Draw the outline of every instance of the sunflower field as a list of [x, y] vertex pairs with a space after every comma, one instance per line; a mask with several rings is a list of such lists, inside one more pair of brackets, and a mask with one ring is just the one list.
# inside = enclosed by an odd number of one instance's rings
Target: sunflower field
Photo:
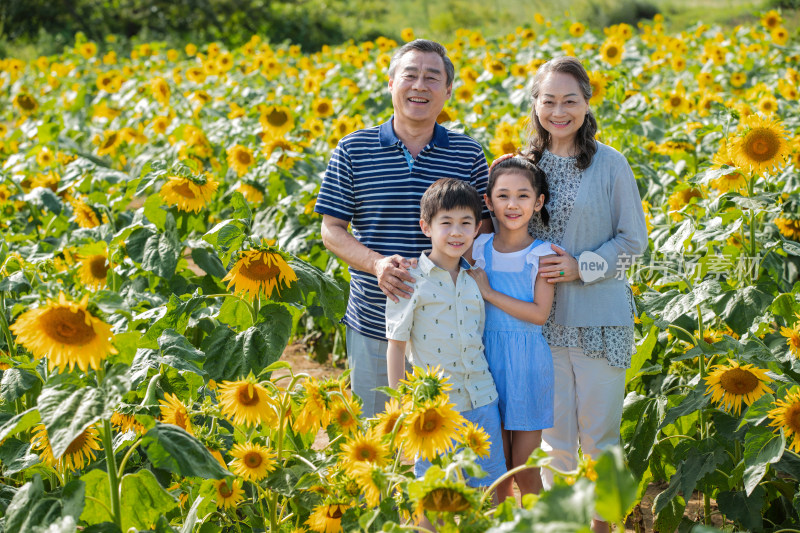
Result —
[[[298, 47], [269, 44], [256, 36], [236, 50], [205, 42], [174, 50], [159, 42], [143, 43], [124, 54], [112, 37], [99, 44], [80, 38], [59, 56], [0, 60], [0, 512], [4, 531], [48, 532], [391, 531], [413, 530], [415, 516], [440, 520], [440, 531], [586, 531], [594, 510], [622, 530], [650, 485], [663, 487], [653, 503], [656, 531], [713, 531], [712, 522], [730, 531], [799, 531], [800, 513], [800, 40], [783, 26], [781, 14], [771, 10], [753, 25], [724, 30], [699, 23], [680, 33], [666, 33], [660, 16], [635, 28], [624, 24], [596, 32], [575, 21], [538, 19], [499, 39], [461, 30], [446, 45], [458, 70], [452, 97], [438, 119], [482, 142], [489, 160], [522, 147], [530, 106], [527, 84], [538, 66], [555, 55], [574, 54], [590, 69], [600, 139], [625, 153], [637, 177], [650, 231], [650, 246], [643, 257], [629, 258], [638, 311], [636, 355], [628, 372], [621, 447], [582, 461], [576, 472], [560, 472], [553, 490], [492, 508], [490, 497], [463, 484], [464, 476], [480, 474], [474, 460], [488, 449], [484, 431], [465, 423], [447, 400], [448, 380], [436, 369], [418, 369], [401, 384], [383, 414], [364, 419], [344, 375], [317, 380], [278, 360], [290, 340], [302, 340], [316, 358], [342, 357], [341, 317], [347, 296], [347, 270], [322, 245], [314, 201], [331, 150], [346, 133], [385, 121], [392, 115], [386, 73], [396, 42], [384, 37], [303, 54]], [[425, 478], [415, 480], [407, 457], [435, 458]], [[683, 514], [695, 490], [705, 503], [699, 524]], [[536, 452], [528, 465], [549, 468], [545, 454]]]

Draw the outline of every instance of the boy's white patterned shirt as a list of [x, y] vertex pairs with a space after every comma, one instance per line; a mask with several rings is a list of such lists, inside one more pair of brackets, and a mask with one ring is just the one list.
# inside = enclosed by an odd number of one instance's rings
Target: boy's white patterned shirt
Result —
[[468, 274], [469, 265], [463, 260], [455, 285], [447, 271], [437, 266], [424, 253], [419, 258], [418, 267], [409, 271], [415, 279], [413, 295], [408, 299], [402, 298], [396, 303], [387, 298], [386, 317], [386, 335], [389, 340], [410, 341], [407, 347], [407, 356], [413, 365], [423, 367], [441, 367], [452, 386], [449, 395], [459, 413], [487, 405], [499, 397], [485, 357], [482, 336], [485, 317], [483, 300], [476, 282]]

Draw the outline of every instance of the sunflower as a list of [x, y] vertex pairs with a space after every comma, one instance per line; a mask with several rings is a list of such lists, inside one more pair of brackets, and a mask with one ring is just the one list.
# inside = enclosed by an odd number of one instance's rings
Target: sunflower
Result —
[[82, 469], [96, 458], [94, 452], [101, 449], [99, 434], [95, 427], [90, 426], [82, 431], [69, 445], [60, 458], [54, 457], [48, 434], [44, 425], [40, 424], [32, 428], [31, 449], [40, 451], [40, 458], [45, 464], [67, 472]]
[[37, 164], [42, 167], [48, 167], [53, 164], [55, 159], [54, 155], [51, 151], [45, 148], [40, 150], [36, 157]]
[[440, 513], [461, 513], [470, 509], [477, 509], [480, 504], [480, 494], [477, 489], [471, 488], [460, 482], [446, 479], [443, 471], [437, 466], [431, 466], [423, 478], [415, 480], [409, 483], [408, 490], [409, 498], [417, 502], [414, 515], [417, 519], [424, 516], [425, 511]]
[[349, 395], [344, 397], [337, 397], [330, 408], [331, 422], [335, 423], [343, 433], [352, 433], [358, 429], [359, 425], [359, 416], [361, 412], [361, 406]]
[[737, 361], [731, 361], [726, 365], [715, 365], [713, 371], [705, 378], [707, 387], [707, 394], [712, 394], [711, 400], [724, 410], [739, 415], [741, 408], [742, 400], [748, 406], [763, 395], [773, 391], [765, 384], [772, 381], [766, 374], [766, 370], [760, 369], [748, 364], [741, 367]]
[[459, 426], [465, 422], [464, 418], [454, 409], [454, 404], [448, 403], [445, 397], [441, 399], [427, 402], [410, 413], [402, 429], [402, 438], [407, 450], [410, 455], [420, 456], [424, 459], [431, 460], [453, 447], [453, 439], [457, 436]]
[[792, 219], [783, 217], [779, 217], [773, 221], [776, 225], [783, 236], [796, 241], [800, 241], [800, 219]]
[[87, 286], [94, 289], [98, 289], [106, 285], [107, 275], [110, 268], [106, 253], [87, 256], [80, 259], [79, 278]]
[[456, 120], [457, 114], [455, 110], [451, 108], [443, 108], [437, 117], [437, 123], [441, 124], [446, 122], [450, 122]]
[[100, 143], [97, 150], [97, 155], [100, 156], [114, 154], [119, 146], [122, 142], [122, 137], [118, 132], [114, 131], [105, 131], [105, 138]]
[[786, 131], [779, 122], [764, 118], [757, 115], [751, 115], [744, 118], [740, 126], [740, 130], [730, 142], [729, 148], [730, 156], [739, 168], [748, 172], [753, 172], [759, 175], [765, 171], [781, 165], [789, 154], [789, 146], [786, 140]]
[[235, 459], [231, 462], [232, 472], [248, 481], [257, 482], [263, 479], [267, 474], [275, 469], [276, 465], [276, 453], [265, 447], [254, 443], [235, 444], [230, 453]]
[[595, 105], [600, 103], [605, 96], [607, 83], [608, 81], [601, 71], [592, 71], [588, 73], [592, 91], [592, 95], [590, 100], [590, 104]]
[[22, 114], [27, 115], [33, 114], [37, 110], [39, 106], [38, 102], [34, 97], [27, 93], [19, 93], [14, 97], [13, 104]]
[[350, 466], [349, 473], [360, 487], [360, 491], [364, 495], [367, 505], [371, 507], [376, 507], [380, 504], [381, 486], [385, 485], [385, 480], [386, 474], [382, 468], [371, 463], [365, 462], [359, 462]]
[[192, 435], [194, 435], [192, 428], [190, 413], [186, 405], [174, 394], [166, 393], [165, 400], [159, 400], [162, 423], [172, 424], [180, 427]]
[[730, 84], [735, 88], [742, 87], [746, 83], [747, 79], [747, 75], [743, 72], [736, 72], [731, 75], [730, 80]]
[[251, 375], [245, 380], [223, 382], [219, 385], [218, 396], [222, 415], [228, 417], [237, 425], [255, 426], [261, 423], [270, 424], [276, 422], [276, 414], [274, 410], [274, 404], [267, 390], [254, 379]]
[[279, 294], [281, 287], [289, 288], [298, 279], [295, 273], [287, 262], [283, 254], [275, 248], [263, 246], [240, 252], [239, 259], [227, 274], [221, 281], [228, 281], [227, 289], [234, 287], [234, 292], [246, 294], [249, 299], [253, 300], [262, 295], [267, 298], [271, 298], [274, 290]]
[[409, 42], [415, 40], [415, 37], [413, 29], [409, 27], [410, 28], [405, 28], [402, 30], [400, 35], [404, 42]]
[[489, 440], [489, 436], [484, 429], [469, 421], [466, 425], [462, 427], [459, 433], [459, 440], [475, 452], [480, 457], [489, 457], [491, 441]]
[[768, 413], [768, 417], [772, 419], [769, 425], [783, 430], [787, 441], [791, 438], [791, 443], [789, 448], [800, 454], [800, 419], [800, 389], [793, 387], [791, 391], [782, 399], [775, 402], [775, 408]]
[[315, 507], [311, 514], [305, 523], [314, 531], [321, 533], [337, 533], [342, 531], [341, 524], [341, 518], [350, 505], [343, 503], [331, 503], [329, 504], [321, 504]]
[[292, 129], [294, 125], [293, 115], [290, 109], [284, 106], [277, 106], [273, 105], [263, 109], [259, 119], [263, 130], [277, 136], [281, 136]]
[[235, 509], [244, 500], [244, 491], [241, 486], [242, 484], [241, 480], [237, 479], [232, 479], [230, 487], [227, 480], [223, 479], [221, 480], [215, 480], [214, 484], [216, 491], [216, 503], [218, 508]]
[[787, 42], [789, 38], [789, 33], [787, 29], [782, 26], [778, 26], [770, 31], [770, 35], [774, 43], [779, 46], [784, 46]]
[[170, 88], [166, 80], [162, 77], [158, 77], [151, 78], [150, 85], [151, 93], [158, 103], [164, 106], [168, 105], [171, 93]]
[[622, 59], [622, 55], [624, 51], [623, 42], [615, 37], [610, 37], [604, 41], [600, 49], [601, 59], [612, 67], [620, 64]]
[[800, 321], [798, 321], [793, 328], [781, 327], [781, 335], [787, 338], [786, 344], [789, 348], [790, 352], [796, 357], [800, 358]]
[[771, 30], [777, 27], [782, 24], [783, 20], [779, 12], [775, 10], [770, 10], [761, 17], [761, 22], [765, 29]]
[[776, 113], [778, 107], [778, 103], [776, 98], [773, 95], [769, 94], [762, 97], [757, 103], [757, 107], [760, 112], [765, 115], [771, 115]]
[[143, 425], [135, 419], [134, 415], [125, 414], [115, 411], [110, 418], [110, 422], [113, 426], [118, 428], [120, 432], [125, 433], [129, 431], [133, 431], [138, 435], [142, 435], [147, 431]]
[[80, 228], [93, 228], [100, 225], [100, 220], [97, 214], [91, 205], [80, 198], [76, 198], [71, 202], [76, 222]]
[[569, 29], [569, 33], [574, 37], [579, 37], [584, 34], [586, 29], [585, 25], [579, 22], [575, 22], [570, 25]]
[[499, 157], [502, 155], [511, 153], [512, 154], [518, 152], [520, 147], [520, 143], [515, 141], [511, 136], [496, 134], [494, 138], [490, 142], [490, 150], [495, 158]]
[[328, 98], [318, 98], [313, 101], [312, 106], [315, 115], [319, 118], [323, 118], [328, 117], [332, 115], [334, 111], [333, 106], [333, 102]]
[[674, 92], [670, 93], [664, 101], [664, 110], [676, 117], [681, 114], [684, 114], [689, 112], [691, 108], [691, 104], [682, 90], [677, 90]]
[[440, 367], [432, 367], [428, 366], [425, 370], [420, 367], [414, 367], [413, 372], [409, 372], [404, 380], [400, 380], [397, 389], [404, 395], [403, 399], [404, 403], [421, 405], [426, 404], [432, 401], [445, 400], [449, 400], [449, 396], [446, 393], [453, 387], [449, 382], [449, 376], [445, 376]]
[[322, 426], [326, 428], [330, 421], [330, 412], [327, 406], [327, 397], [323, 385], [316, 379], [309, 377], [304, 381], [304, 398], [300, 408], [300, 412], [295, 418], [293, 424], [294, 430], [300, 433], [307, 433], [312, 432], [316, 434]]
[[240, 177], [247, 173], [250, 166], [254, 163], [254, 159], [252, 151], [246, 147], [239, 144], [237, 144], [227, 149], [227, 159], [229, 166], [235, 170]]
[[379, 435], [370, 430], [366, 432], [358, 432], [351, 436], [342, 446], [340, 458], [344, 467], [345, 471], [352, 475], [351, 468], [356, 464], [365, 462], [381, 466], [385, 465], [387, 461], [388, 450], [385, 444], [382, 443]]
[[255, 186], [248, 183], [241, 183], [237, 186], [236, 190], [242, 194], [248, 202], [258, 205], [262, 203], [264, 199], [264, 193]]
[[67, 300], [64, 293], [60, 293], [58, 301], [48, 300], [45, 306], [29, 310], [20, 315], [10, 329], [17, 337], [17, 342], [21, 344], [37, 358], [47, 357], [50, 371], [56, 367], [73, 369], [76, 365], [84, 372], [91, 368], [99, 371], [102, 362], [108, 355], [118, 353], [112, 344], [113, 338], [110, 325], [91, 314], [87, 309], [88, 294], [78, 303]]
[[397, 399], [393, 398], [385, 403], [385, 410], [377, 415], [378, 422], [375, 427], [375, 431], [382, 436], [388, 436], [394, 431], [396, 424], [403, 412]]
[[161, 188], [159, 194], [169, 206], [175, 205], [179, 211], [199, 213], [210, 201], [218, 187], [218, 182], [209, 175], [201, 176], [186, 177], [170, 176], [166, 182]]

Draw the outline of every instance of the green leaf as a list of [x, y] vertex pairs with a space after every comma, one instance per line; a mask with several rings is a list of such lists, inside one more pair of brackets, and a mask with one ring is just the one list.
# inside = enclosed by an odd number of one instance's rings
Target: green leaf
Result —
[[619, 523], [626, 515], [636, 500], [637, 492], [637, 484], [626, 466], [621, 447], [616, 446], [604, 451], [597, 460], [595, 467], [597, 474], [597, 479], [595, 491], [595, 510], [607, 521], [613, 523]]
[[745, 493], [750, 496], [755, 488], [763, 478], [768, 465], [779, 461], [785, 450], [785, 438], [783, 433], [776, 433], [768, 428], [760, 426], [755, 426], [748, 431], [745, 441], [744, 456], [745, 469], [744, 474]]
[[145, 200], [143, 209], [145, 217], [154, 224], [159, 231], [164, 231], [167, 217], [167, 211], [163, 208], [164, 202], [162, 198], [159, 194], [152, 194]]
[[717, 495], [717, 502], [720, 510], [728, 519], [733, 520], [742, 525], [743, 527], [753, 531], [759, 531], [763, 530], [762, 510], [766, 493], [763, 487], [757, 486], [749, 496], [743, 491], [730, 491], [722, 492]]
[[714, 299], [711, 307], [731, 328], [735, 332], [740, 335], [745, 334], [757, 318], [761, 317], [773, 302], [773, 295], [753, 286], [748, 286], [741, 289], [731, 290]]
[[59, 131], [61, 130], [62, 125], [60, 121], [54, 120], [55, 121], [46, 122], [38, 126], [37, 131], [37, 141], [43, 145], [52, 141], [57, 140]]
[[688, 242], [690, 241], [694, 232], [694, 228], [691, 220], [686, 219], [659, 249], [662, 253], [669, 254], [683, 254], [687, 247]]
[[667, 399], [662, 396], [654, 398], [644, 398], [637, 401], [636, 410], [638, 414], [634, 428], [629, 438], [626, 442], [626, 454], [631, 470], [636, 478], [640, 478], [647, 467], [658, 432], [660, 422], [664, 415]]
[[36, 384], [39, 383], [38, 377], [34, 374], [26, 370], [17, 368], [9, 368], [3, 372], [0, 382], [0, 394], [5, 402], [12, 403], [21, 397]]
[[157, 521], [160, 515], [168, 512], [178, 505], [174, 497], [164, 490], [156, 479], [153, 473], [143, 468], [134, 474], [127, 474], [122, 477], [121, 484], [120, 511], [123, 531], [128, 531], [131, 527], [141, 530], [149, 529], [151, 525]]
[[[654, 531], [674, 532], [682, 520], [684, 511], [686, 506], [685, 501], [680, 495], [673, 499], [669, 500], [667, 504], [663, 505], [661, 512], [657, 513], [654, 522]], [[664, 493], [662, 492], [656, 498], [654, 502], [654, 506], [660, 504], [660, 500]]]
[[206, 479], [221, 479], [232, 474], [222, 467], [201, 442], [181, 428], [170, 424], [157, 424], [144, 435], [142, 445], [154, 466], [168, 470], [180, 476], [194, 476]]
[[[310, 308], [317, 307], [317, 312], [322, 313], [334, 322], [339, 320], [344, 314], [346, 308], [347, 298], [344, 290], [334, 279], [315, 267], [304, 261], [295, 258], [289, 263], [299, 279], [297, 283], [283, 293], [277, 300], [282, 301], [302, 303]], [[300, 291], [301, 299], [294, 293], [295, 289]], [[309, 311], [315, 313], [314, 308]]]
[[580, 478], [572, 486], [558, 485], [543, 493], [533, 508], [531, 514], [534, 519], [535, 527], [527, 530], [539, 532], [549, 531], [554, 532], [572, 532], [587, 531], [593, 515], [595, 489], [593, 484], [585, 478]]
[[147, 348], [154, 349], [158, 348], [158, 344], [157, 340], [165, 330], [171, 328], [180, 334], [184, 333], [188, 324], [191, 315], [206, 299], [196, 291], [193, 295], [184, 301], [173, 294], [166, 305], [167, 306], [160, 308], [164, 310], [159, 319], [147, 328], [147, 332], [142, 336], [138, 346], [141, 348]]
[[[37, 474], [27, 483], [17, 491], [6, 510], [5, 523], [5, 531], [13, 532], [22, 531], [31, 531], [38, 526], [48, 526], [62, 519], [64, 509], [60, 499], [45, 494], [41, 477]], [[82, 491], [80, 486], [70, 485], [70, 490], [67, 494], [67, 501], [69, 505], [69, 513], [73, 512], [77, 504], [76, 500], [82, 499]], [[66, 514], [73, 519], [74, 525], [74, 517], [70, 514]]]
[[[109, 522], [114, 519], [109, 512], [111, 508], [110, 493], [107, 473], [99, 469], [93, 469], [79, 478], [84, 484], [86, 497], [90, 505], [85, 505], [80, 517], [81, 521], [85, 521], [89, 524], [97, 524], [105, 522]], [[97, 500], [101, 503], [88, 499], [90, 498]]]
[[695, 386], [677, 406], [667, 411], [666, 415], [659, 429], [662, 429], [671, 424], [680, 417], [695, 412], [704, 407], [709, 403], [710, 396], [705, 394], [706, 390], [706, 386], [704, 381], [700, 381]]
[[31, 288], [30, 284], [26, 278], [23, 271], [18, 271], [7, 277], [3, 277], [0, 281], [0, 291], [15, 293], [19, 293], [28, 292]]
[[250, 306], [239, 298], [229, 297], [231, 298], [225, 298], [216, 317], [219, 321], [232, 327], [239, 331], [245, 330], [253, 325], [253, 317]]
[[636, 347], [636, 353], [632, 356], [631, 365], [626, 371], [625, 381], [627, 385], [638, 373], [644, 364], [650, 357], [654, 348], [657, 344], [659, 331], [656, 326], [652, 326], [647, 335], [640, 345]]
[[264, 369], [279, 359], [285, 348], [292, 329], [292, 315], [282, 304], [268, 303], [259, 310], [259, 323], [238, 334], [227, 326], [220, 326], [204, 339], [201, 348], [206, 355], [204, 367], [210, 378], [217, 381], [238, 379], [247, 376], [251, 371], [259, 376]]
[[39, 423], [41, 419], [38, 409], [34, 407], [16, 415], [9, 420], [0, 427], [0, 443], [2, 443], [6, 438], [18, 435], [19, 433], [26, 432]]
[[220, 279], [226, 276], [227, 272], [218, 256], [205, 248], [192, 248], [191, 257], [197, 265], [208, 274]]
[[224, 226], [220, 229], [216, 240], [216, 244], [223, 252], [233, 248], [234, 249], [238, 248], [244, 240], [246, 235], [238, 225], [231, 224]]
[[653, 508], [656, 513], [660, 513], [677, 495], [680, 490], [685, 497], [689, 497], [694, 491], [698, 481], [708, 474], [713, 473], [719, 465], [725, 461], [726, 455], [724, 448], [720, 447], [718, 442], [708, 439], [699, 442], [693, 441], [684, 441], [680, 450], [675, 451], [678, 456], [683, 449], [687, 450], [685, 459], [679, 463], [675, 473], [671, 478], [668, 488], [660, 494], [658, 499]]
[[4, 476], [10, 476], [22, 471], [39, 462], [39, 456], [30, 452], [30, 442], [20, 440], [12, 438], [4, 441], [0, 449], [0, 460], [2, 464]]
[[168, 279], [172, 277], [176, 269], [181, 248], [176, 229], [174, 219], [170, 213], [166, 213], [165, 226], [164, 232], [157, 232], [150, 228], [146, 227], [138, 229], [131, 233], [126, 242], [126, 248], [131, 259], [140, 264], [142, 268], [163, 278]]
[[198, 511], [205, 499], [203, 496], [197, 496], [194, 501], [185, 518], [180, 533], [192, 533], [196, 524], [198, 520]]
[[158, 338], [158, 342], [162, 356], [159, 361], [179, 370], [186, 370], [202, 376], [207, 374], [196, 364], [204, 362], [205, 354], [196, 348], [182, 335], [172, 329], [168, 329]]
[[252, 212], [243, 194], [237, 191], [232, 194], [230, 198], [230, 203], [234, 210], [230, 218], [239, 219], [244, 219], [248, 221], [252, 218]]
[[79, 389], [45, 387], [39, 397], [38, 406], [41, 417], [47, 431], [49, 441], [55, 458], [60, 458], [73, 441], [87, 428], [96, 422], [105, 415], [110, 416], [110, 410], [106, 409], [104, 396], [100, 389], [93, 387], [87, 386]]

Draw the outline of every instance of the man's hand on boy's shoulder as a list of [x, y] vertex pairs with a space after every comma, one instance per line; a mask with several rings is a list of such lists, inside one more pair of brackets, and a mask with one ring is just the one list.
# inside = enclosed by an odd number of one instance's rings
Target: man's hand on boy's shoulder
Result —
[[384, 294], [395, 303], [399, 302], [399, 297], [406, 298], [410, 298], [414, 288], [407, 283], [415, 283], [414, 277], [409, 274], [408, 270], [417, 267], [417, 259], [406, 259], [399, 255], [395, 254], [384, 258], [376, 262], [375, 271], [379, 287]]

